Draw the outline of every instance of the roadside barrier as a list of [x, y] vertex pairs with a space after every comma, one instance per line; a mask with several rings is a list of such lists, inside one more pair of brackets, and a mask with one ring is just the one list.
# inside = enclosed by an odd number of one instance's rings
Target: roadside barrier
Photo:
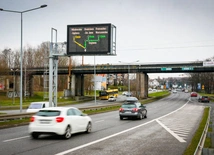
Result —
[[[29, 118], [36, 113], [20, 113], [18, 114], [12, 114], [0, 115], [0, 121], [7, 121], [12, 120], [25, 118]], [[119, 106], [121, 105], [121, 103], [118, 103], [114, 104], [106, 105], [98, 106], [94, 106], [82, 108], [77, 108], [80, 110], [84, 112], [84, 111], [89, 110], [98, 110], [100, 109], [112, 107]]]
[[[205, 153], [201, 153], [205, 151], [203, 147], [204, 145], [204, 144], [208, 131], [210, 121], [211, 107], [209, 107], [210, 109], [209, 110], [209, 114], [207, 120], [206, 125], [201, 136], [200, 140], [194, 153], [194, 155], [200, 155]], [[209, 155], [208, 153], [207, 155]]]

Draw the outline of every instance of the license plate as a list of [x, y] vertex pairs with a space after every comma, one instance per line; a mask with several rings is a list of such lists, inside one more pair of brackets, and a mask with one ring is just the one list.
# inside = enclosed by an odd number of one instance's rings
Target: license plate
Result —
[[50, 124], [50, 121], [40, 121], [41, 124]]
[[131, 111], [127, 111], [124, 113], [131, 113]]

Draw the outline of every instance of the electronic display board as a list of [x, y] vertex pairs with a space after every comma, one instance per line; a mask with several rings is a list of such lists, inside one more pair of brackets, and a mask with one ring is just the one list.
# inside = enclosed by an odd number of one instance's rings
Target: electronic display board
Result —
[[111, 54], [112, 35], [111, 30], [111, 24], [94, 24], [92, 25], [68, 25], [67, 28], [67, 55], [107, 55]]

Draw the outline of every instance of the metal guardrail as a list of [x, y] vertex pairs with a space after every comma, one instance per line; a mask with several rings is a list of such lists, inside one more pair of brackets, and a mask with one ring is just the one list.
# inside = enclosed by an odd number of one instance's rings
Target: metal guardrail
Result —
[[[24, 118], [28, 118], [35, 114], [36, 113], [22, 113], [18, 114], [12, 114], [0, 115], [0, 121], [4, 121], [17, 119]], [[89, 110], [97, 110], [105, 108], [107, 108], [115, 106], [120, 106], [121, 104], [122, 103], [118, 103], [116, 104], [105, 105], [99, 106], [94, 106], [82, 108], [77, 108], [80, 110], [84, 112], [84, 111]]]
[[209, 113], [205, 128], [204, 129], [199, 142], [196, 149], [194, 153], [194, 155], [201, 155], [202, 153], [202, 151], [206, 137], [209, 125], [210, 119], [211, 107], [209, 107], [210, 109], [209, 108]]
[[19, 114], [10, 114], [0, 115], [0, 121], [4, 121], [18, 119], [24, 118], [28, 118], [35, 114], [36, 113], [23, 113]]

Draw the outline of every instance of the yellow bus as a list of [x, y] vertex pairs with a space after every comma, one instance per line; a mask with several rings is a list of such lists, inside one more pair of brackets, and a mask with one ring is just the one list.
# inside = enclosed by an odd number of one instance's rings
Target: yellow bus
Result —
[[113, 96], [117, 98], [118, 96], [118, 89], [110, 89], [108, 90], [103, 90], [99, 92], [99, 98], [102, 100], [108, 100], [110, 96]]
[[117, 98], [118, 96], [118, 89], [113, 89], [112, 92], [113, 96]]

